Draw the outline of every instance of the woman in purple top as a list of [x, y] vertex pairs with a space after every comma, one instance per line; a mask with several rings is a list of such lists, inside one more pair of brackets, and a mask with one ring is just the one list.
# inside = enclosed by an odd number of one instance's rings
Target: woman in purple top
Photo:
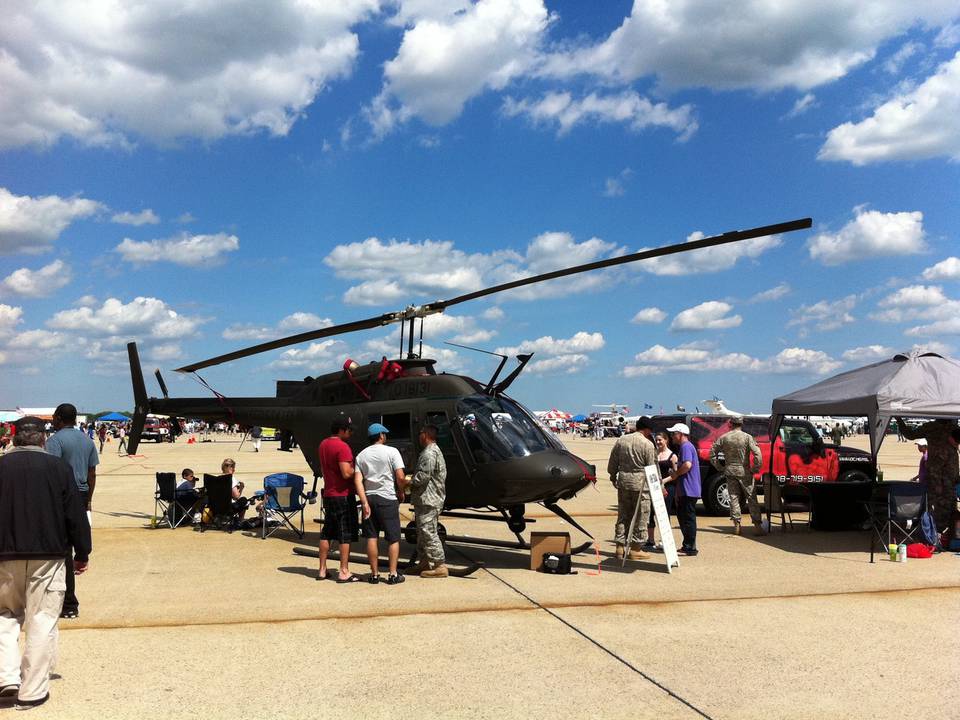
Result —
[[911, 479], [919, 482], [920, 484], [925, 486], [927, 483], [927, 472], [926, 468], [927, 460], [927, 441], [922, 438], [915, 441], [917, 448], [921, 455], [921, 458], [919, 463], [918, 474]]
[[678, 423], [667, 429], [677, 449], [678, 465], [668, 480], [675, 482], [676, 489], [675, 502], [677, 515], [683, 539], [680, 552], [692, 557], [698, 554], [696, 543], [696, 504], [701, 495], [701, 482], [699, 466], [699, 459], [695, 446], [689, 441], [690, 429], [686, 424]]

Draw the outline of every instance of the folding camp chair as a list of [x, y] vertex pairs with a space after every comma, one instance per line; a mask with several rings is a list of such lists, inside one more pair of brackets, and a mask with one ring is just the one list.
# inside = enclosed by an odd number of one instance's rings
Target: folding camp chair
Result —
[[921, 533], [920, 519], [927, 507], [926, 488], [918, 483], [907, 481], [877, 483], [871, 498], [866, 503], [872, 525], [870, 550], [871, 562], [874, 562], [875, 545], [878, 540], [885, 549], [899, 539], [899, 543], [908, 543]]
[[764, 505], [768, 518], [772, 522], [775, 516], [779, 516], [781, 529], [784, 533], [788, 526], [792, 530], [794, 525], [793, 514], [807, 513], [805, 522], [809, 527], [811, 521], [812, 507], [809, 486], [797, 484], [788, 485], [777, 481], [770, 474], [764, 478]]
[[239, 512], [232, 498], [232, 475], [226, 475], [215, 476], [205, 473], [203, 477], [208, 512], [203, 512], [200, 528], [201, 533], [210, 528], [231, 532], [239, 526]]
[[[262, 540], [285, 526], [288, 527], [302, 539], [304, 535], [304, 510], [308, 499], [304, 492], [304, 477], [291, 473], [278, 473], [264, 477], [264, 487], [262, 527]], [[294, 523], [299, 513], [299, 527]]]
[[164, 523], [172, 529], [189, 522], [193, 503], [185, 504], [176, 496], [177, 478], [176, 474], [171, 472], [156, 472], [155, 509], [154, 515], [156, 520], [154, 527], [158, 528]]

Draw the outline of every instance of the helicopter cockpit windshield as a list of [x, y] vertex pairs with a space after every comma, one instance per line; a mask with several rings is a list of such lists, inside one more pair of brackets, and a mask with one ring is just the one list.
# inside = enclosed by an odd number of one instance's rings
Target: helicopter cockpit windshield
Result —
[[464, 398], [457, 403], [458, 419], [468, 446], [477, 463], [488, 463], [523, 457], [554, 448], [550, 440], [523, 409], [518, 404], [504, 397], [492, 397], [485, 395], [477, 395]]

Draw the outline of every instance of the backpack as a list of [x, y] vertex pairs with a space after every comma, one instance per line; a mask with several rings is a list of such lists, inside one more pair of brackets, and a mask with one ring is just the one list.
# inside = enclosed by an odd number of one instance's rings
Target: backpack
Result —
[[939, 534], [932, 516], [927, 510], [921, 517], [920, 522], [921, 527], [920, 530], [926, 544], [939, 548], [941, 547]]

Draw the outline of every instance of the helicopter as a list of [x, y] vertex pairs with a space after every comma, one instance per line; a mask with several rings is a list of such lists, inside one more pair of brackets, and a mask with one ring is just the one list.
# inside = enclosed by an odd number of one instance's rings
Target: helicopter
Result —
[[[532, 354], [516, 354], [517, 365], [502, 378], [509, 356], [468, 347], [502, 359], [486, 383], [470, 377], [438, 371], [434, 360], [422, 357], [423, 320], [458, 304], [528, 285], [623, 264], [809, 228], [813, 220], [806, 218], [655, 248], [515, 280], [447, 299], [265, 342], [177, 368], [176, 372], [193, 374], [215, 397], [171, 398], [159, 369], [154, 371], [163, 397], [148, 397], [136, 343], [127, 344], [135, 407], [127, 451], [136, 454], [148, 413], [278, 428], [293, 435], [314, 475], [313, 499], [321, 472], [318, 449], [333, 420], [347, 418], [358, 428], [378, 421], [390, 429], [390, 443], [400, 451], [406, 467], [416, 466], [418, 430], [429, 423], [439, 428], [438, 443], [447, 465], [445, 516], [502, 521], [516, 536], [517, 542], [450, 537], [441, 527], [441, 539], [513, 548], [528, 548], [521, 533], [536, 519], [525, 517], [526, 504], [539, 504], [593, 539], [559, 504], [596, 482], [596, 468], [569, 451], [528, 409], [505, 393], [530, 361]], [[198, 375], [199, 370], [291, 345], [393, 324], [400, 324], [400, 356], [360, 365], [348, 359], [339, 371], [300, 380], [277, 380], [275, 397], [229, 397], [217, 392]], [[364, 438], [355, 437], [349, 442], [355, 454], [362, 449]], [[419, 319], [419, 351], [415, 351], [417, 323]], [[576, 553], [593, 545], [589, 541], [574, 549]], [[408, 526], [406, 539], [415, 538], [415, 530]]]

